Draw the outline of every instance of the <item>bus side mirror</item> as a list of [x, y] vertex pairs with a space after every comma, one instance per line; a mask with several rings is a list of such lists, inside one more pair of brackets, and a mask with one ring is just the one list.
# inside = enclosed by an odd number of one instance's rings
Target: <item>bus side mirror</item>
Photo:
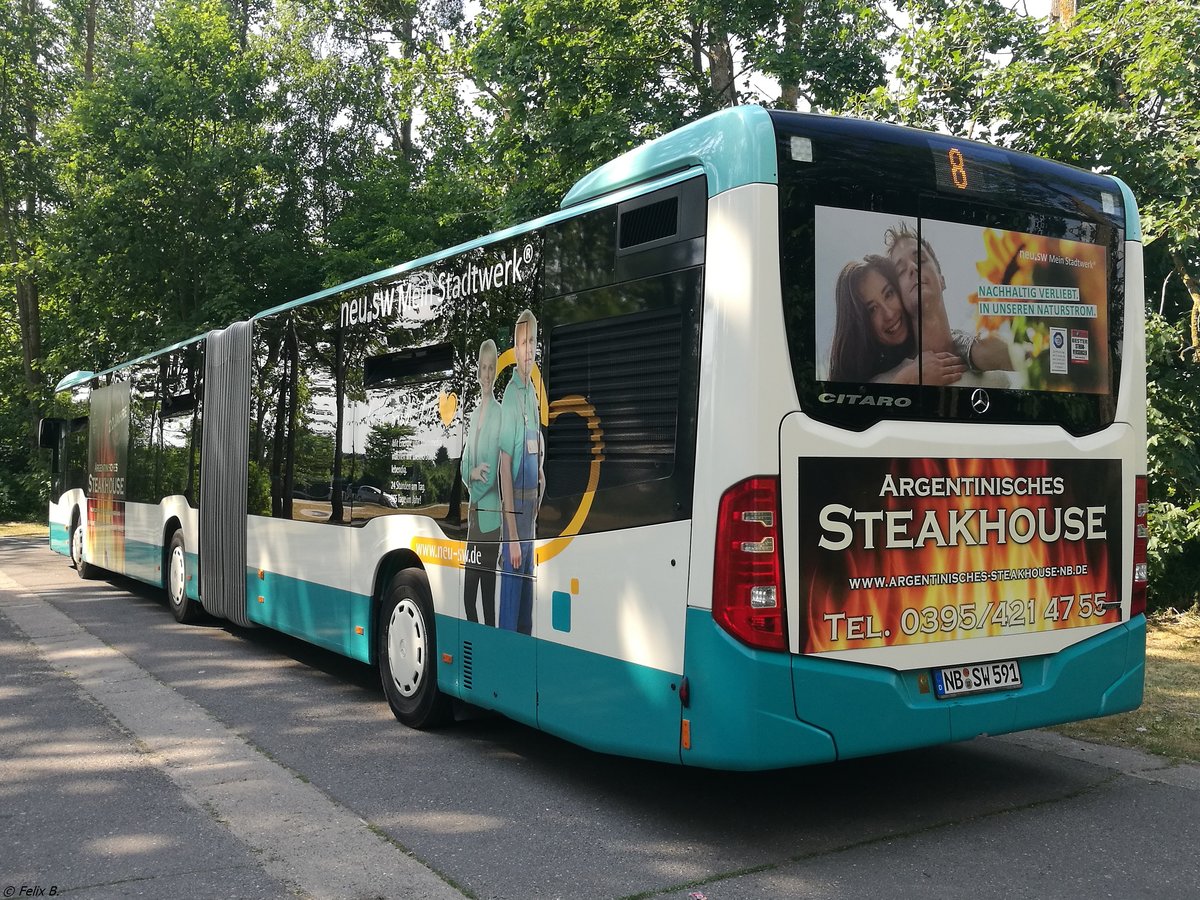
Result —
[[38, 447], [45, 449], [56, 450], [59, 446], [60, 439], [63, 432], [64, 420], [57, 418], [43, 418], [39, 421], [38, 438]]

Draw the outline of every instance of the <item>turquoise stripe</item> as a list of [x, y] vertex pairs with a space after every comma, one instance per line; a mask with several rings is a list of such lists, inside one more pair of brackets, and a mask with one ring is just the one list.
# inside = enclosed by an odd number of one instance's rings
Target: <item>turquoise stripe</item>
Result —
[[198, 561], [198, 554], [194, 552], [189, 552], [185, 550], [185, 596], [192, 600], [201, 601], [199, 590], [199, 581], [198, 574], [199, 570]]
[[125, 575], [158, 587], [163, 587], [162, 565], [163, 553], [163, 545], [125, 539]]
[[833, 761], [837, 755], [829, 732], [797, 719], [793, 695], [791, 656], [785, 653], [754, 650], [736, 641], [715, 623], [709, 610], [687, 609], [685, 671], [689, 681], [691, 704], [682, 714], [690, 721], [691, 749], [682, 752], [683, 763], [716, 768], [745, 770], [777, 768]]
[[[371, 610], [371, 596], [356, 593], [266, 571], [261, 580], [256, 569], [246, 568], [247, 616], [253, 622], [277, 630], [363, 662], [370, 662]], [[355, 627], [362, 627], [362, 635], [355, 632]]]
[[679, 692], [681, 677], [675, 674], [543, 640], [537, 646], [538, 725], [546, 731], [596, 751], [675, 763], [680, 762], [681, 706]]
[[1117, 183], [1122, 195], [1126, 219], [1125, 238], [1130, 241], [1141, 242], [1143, 236], [1140, 224], [1140, 219], [1137, 202], [1128, 186], [1119, 178], [1109, 175], [1111, 179]]
[[[439, 652], [450, 652], [454, 660], [451, 673], [446, 665], [439, 668], [439, 686], [448, 693], [480, 707], [495, 710], [515, 720], [534, 727], [538, 726], [536, 669], [539, 642], [530, 636], [507, 630], [440, 615], [437, 619]], [[447, 636], [457, 633], [459, 641], [451, 645]]]
[[719, 111], [638, 147], [586, 175], [575, 184], [560, 205], [565, 209], [682, 168], [701, 167], [706, 175], [710, 198], [742, 185], [755, 183], [778, 184], [778, 172], [774, 127], [769, 114], [760, 106], [746, 105]]
[[52, 551], [59, 553], [66, 556], [70, 556], [69, 533], [67, 526], [52, 522], [51, 521], [49, 529], [49, 545]]

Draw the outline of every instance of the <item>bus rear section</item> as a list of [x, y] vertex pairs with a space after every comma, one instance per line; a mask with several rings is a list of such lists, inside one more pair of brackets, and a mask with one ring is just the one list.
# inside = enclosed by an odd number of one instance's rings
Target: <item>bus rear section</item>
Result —
[[[720, 345], [704, 351], [721, 378], [704, 379], [697, 482], [722, 485], [696, 506], [713, 512], [712, 547], [693, 568], [685, 666], [690, 703], [684, 711], [684, 762], [737, 768], [779, 766], [854, 757], [1002, 733], [1131, 710], [1141, 704], [1145, 653], [1146, 453], [1142, 263], [1136, 206], [1119, 180], [944, 136], [835, 118], [773, 113], [780, 188], [750, 185], [755, 198], [729, 198], [710, 215], [712, 230], [751, 234], [752, 262], [711, 287], [708, 309], [754, 309], [739, 319], [724, 311]], [[712, 610], [700, 597], [712, 578]]]

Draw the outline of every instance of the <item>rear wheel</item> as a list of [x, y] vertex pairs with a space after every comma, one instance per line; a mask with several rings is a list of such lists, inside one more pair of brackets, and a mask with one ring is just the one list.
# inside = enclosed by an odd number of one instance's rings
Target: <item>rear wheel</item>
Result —
[[97, 577], [99, 573], [98, 568], [87, 562], [84, 558], [83, 528], [80, 519], [78, 515], [73, 518], [69, 543], [71, 560], [81, 578], [90, 579]]
[[199, 603], [187, 596], [186, 591], [185, 541], [182, 530], [176, 530], [173, 534], [167, 551], [166, 568], [164, 585], [172, 612], [178, 622], [188, 624], [197, 621], [202, 615], [202, 608]]
[[436, 668], [437, 648], [435, 621], [426, 578], [420, 570], [406, 570], [393, 576], [384, 594], [377, 620], [377, 657], [381, 681], [390, 706], [396, 718], [408, 726], [420, 729], [433, 727], [450, 721], [452, 710], [449, 698], [438, 689]]

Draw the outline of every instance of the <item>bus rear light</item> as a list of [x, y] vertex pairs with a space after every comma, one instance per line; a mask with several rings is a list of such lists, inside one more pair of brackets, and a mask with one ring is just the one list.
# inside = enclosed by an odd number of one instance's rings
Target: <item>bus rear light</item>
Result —
[[1133, 554], [1133, 577], [1131, 591], [1130, 617], [1144, 614], [1146, 609], [1148, 577], [1147, 561], [1148, 527], [1148, 500], [1146, 476], [1136, 476], [1135, 481], [1135, 496]]
[[753, 647], [781, 651], [787, 649], [778, 525], [779, 520], [779, 479], [775, 477], [758, 477], [745, 480], [727, 490], [721, 499], [718, 516], [714, 576], [713, 615], [718, 624], [739, 640]]

